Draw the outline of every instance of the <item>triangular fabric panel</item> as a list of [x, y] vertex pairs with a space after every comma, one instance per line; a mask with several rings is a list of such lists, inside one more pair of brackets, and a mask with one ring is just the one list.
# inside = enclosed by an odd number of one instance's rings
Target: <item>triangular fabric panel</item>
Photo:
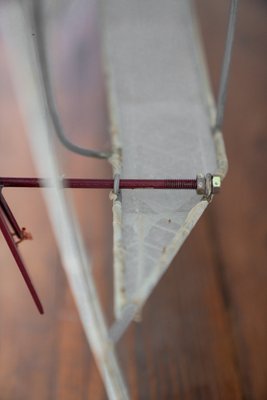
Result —
[[[186, 0], [175, 1], [171, 0], [136, 0], [129, 2], [122, 0], [103, 1], [105, 58], [109, 85], [113, 143], [117, 155], [112, 158], [114, 173], [119, 173], [122, 178], [156, 179], [195, 178], [198, 173], [214, 173], [217, 167], [217, 156], [211, 129], [211, 110], [212, 100], [203, 70], [203, 62], [190, 1]], [[129, 307], [136, 311], [141, 307], [169, 264], [207, 205], [194, 191], [148, 190], [123, 190], [121, 199], [115, 199], [113, 207], [114, 219], [114, 261], [115, 315], [118, 320], [123, 319]]]

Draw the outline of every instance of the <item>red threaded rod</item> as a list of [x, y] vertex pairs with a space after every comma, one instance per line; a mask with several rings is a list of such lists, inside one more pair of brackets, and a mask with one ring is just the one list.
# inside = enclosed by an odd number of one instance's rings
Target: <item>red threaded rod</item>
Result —
[[[195, 179], [146, 179], [120, 179], [119, 189], [176, 189], [197, 190], [197, 180]], [[63, 187], [77, 189], [113, 189], [114, 185], [114, 179], [64, 179], [60, 179]], [[5, 187], [20, 187], [27, 188], [50, 187], [51, 185], [50, 181], [45, 179], [30, 178], [4, 177], [0, 177], [0, 186]]]

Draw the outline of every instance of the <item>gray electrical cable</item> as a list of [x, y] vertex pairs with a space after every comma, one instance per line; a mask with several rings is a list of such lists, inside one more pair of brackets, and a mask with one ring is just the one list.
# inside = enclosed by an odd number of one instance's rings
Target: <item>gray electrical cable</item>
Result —
[[40, 67], [41, 75], [43, 82], [46, 103], [54, 128], [56, 134], [61, 143], [69, 150], [80, 155], [87, 157], [92, 157], [100, 159], [108, 159], [111, 155], [111, 153], [88, 149], [79, 146], [73, 143], [66, 137], [57, 109], [55, 102], [50, 79], [45, 44], [45, 33], [42, 1], [32, 1], [32, 18], [35, 31], [36, 49]]
[[214, 132], [221, 130], [223, 122], [228, 84], [229, 78], [229, 73], [232, 56], [232, 51], [235, 33], [236, 23], [237, 18], [238, 4], [239, 0], [232, 0], [231, 2], [230, 9], [226, 40], [224, 56], [222, 66], [222, 70], [220, 80], [217, 102], [217, 112], [214, 130]]

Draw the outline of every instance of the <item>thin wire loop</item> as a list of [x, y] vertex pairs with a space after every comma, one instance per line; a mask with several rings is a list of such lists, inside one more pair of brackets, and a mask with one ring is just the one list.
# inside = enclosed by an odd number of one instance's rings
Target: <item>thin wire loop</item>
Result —
[[215, 124], [214, 129], [214, 133], [219, 130], [221, 130], [224, 118], [225, 107], [227, 92], [229, 77], [230, 66], [232, 57], [232, 52], [235, 33], [237, 17], [239, 0], [232, 0], [231, 2], [229, 16], [226, 41], [223, 61], [218, 94], [217, 103], [217, 111]]
[[33, 1], [32, 18], [36, 34], [35, 38], [36, 42], [36, 49], [39, 61], [39, 65], [45, 93], [47, 107], [57, 136], [61, 143], [69, 150], [82, 156], [88, 157], [92, 157], [100, 159], [107, 159], [111, 156], [111, 152], [105, 152], [83, 148], [71, 142], [66, 136], [59, 116], [54, 98], [49, 72], [45, 42], [45, 35], [43, 11], [43, 6], [42, 1]]

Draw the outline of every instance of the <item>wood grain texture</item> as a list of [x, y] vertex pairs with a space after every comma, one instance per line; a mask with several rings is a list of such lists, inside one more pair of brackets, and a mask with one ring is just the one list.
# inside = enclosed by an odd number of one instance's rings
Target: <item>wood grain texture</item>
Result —
[[[122, 367], [129, 386], [132, 399], [163, 399], [193, 400], [204, 399], [267, 400], [267, 221], [266, 201], [267, 161], [267, 3], [263, 0], [241, 0], [224, 130], [230, 168], [221, 193], [214, 201], [181, 250], [143, 310], [142, 323], [131, 325], [118, 347]], [[4, 192], [19, 222], [33, 233], [34, 241], [22, 243], [21, 250], [44, 303], [46, 315], [42, 318], [37, 314], [5, 243], [1, 236], [0, 269], [0, 400], [55, 400], [106, 399], [104, 388], [84, 335], [74, 303], [62, 269], [40, 191], [32, 190], [11, 189]], [[99, 55], [91, 59], [84, 57], [86, 46], [96, 47], [94, 19], [83, 17], [78, 32], [69, 30], [57, 61], [57, 96], [64, 122], [72, 139], [84, 144], [107, 149], [109, 145], [108, 136], [102, 133], [106, 131], [105, 97], [99, 66]], [[94, 272], [107, 318], [111, 319], [112, 237], [111, 205], [106, 191], [81, 191], [73, 195], [85, 239], [94, 264]], [[25, 176], [35, 175], [21, 118], [14, 96], [3, 42], [0, 39], [0, 113], [1, 175]], [[227, 13], [227, 2], [220, 0], [200, 0], [197, 4], [207, 52], [213, 86], [217, 87]], [[72, 176], [103, 178], [112, 175], [109, 166], [105, 162], [80, 159], [59, 148], [67, 175]]]

